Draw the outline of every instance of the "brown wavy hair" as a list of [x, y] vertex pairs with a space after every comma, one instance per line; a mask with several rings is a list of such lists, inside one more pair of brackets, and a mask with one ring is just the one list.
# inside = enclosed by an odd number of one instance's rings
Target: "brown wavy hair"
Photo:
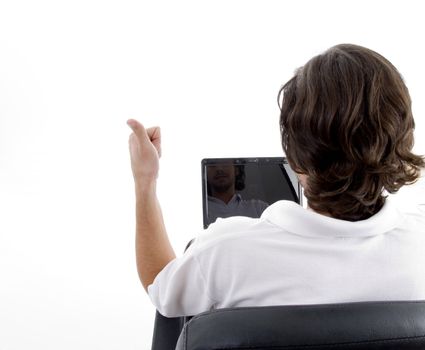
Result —
[[389, 193], [396, 193], [403, 185], [415, 182], [420, 175], [421, 168], [425, 166], [424, 158], [412, 153], [414, 124], [409, 93], [398, 70], [385, 58], [372, 50], [359, 46], [348, 44], [342, 44], [333, 47], [312, 59], [296, 71], [294, 76], [279, 90], [278, 101], [281, 112], [280, 121], [282, 145], [289, 163], [296, 172], [307, 175], [305, 195], [312, 210], [340, 219], [354, 221], [366, 219], [378, 212], [385, 202], [385, 190]]

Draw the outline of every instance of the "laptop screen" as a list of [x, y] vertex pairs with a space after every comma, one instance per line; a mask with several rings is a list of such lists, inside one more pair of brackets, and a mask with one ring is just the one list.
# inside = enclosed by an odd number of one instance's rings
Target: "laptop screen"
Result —
[[295, 174], [284, 157], [275, 157], [271, 158], [225, 158], [203, 159], [202, 164], [203, 219], [205, 229], [218, 218], [224, 218], [234, 216], [245, 216], [258, 218], [268, 206], [279, 200], [290, 200], [301, 204], [301, 188]]

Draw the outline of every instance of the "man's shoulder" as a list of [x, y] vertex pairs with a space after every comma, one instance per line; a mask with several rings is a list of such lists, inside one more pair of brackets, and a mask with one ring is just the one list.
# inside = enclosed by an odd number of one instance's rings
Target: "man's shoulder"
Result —
[[236, 216], [223, 219], [219, 218], [213, 223], [196, 238], [192, 247], [201, 250], [214, 246], [225, 244], [230, 240], [256, 234], [263, 234], [270, 229], [274, 228], [268, 221], [261, 218], [252, 218], [241, 216]]

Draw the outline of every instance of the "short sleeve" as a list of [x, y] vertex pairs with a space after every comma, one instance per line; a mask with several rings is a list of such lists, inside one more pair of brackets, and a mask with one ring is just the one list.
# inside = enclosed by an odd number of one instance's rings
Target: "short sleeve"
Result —
[[182, 256], [171, 261], [157, 276], [152, 284], [148, 286], [148, 293], [151, 300], [159, 312], [164, 316], [169, 317], [192, 316], [211, 309], [215, 303], [209, 295], [207, 286], [198, 261], [196, 255], [192, 254], [192, 249]]

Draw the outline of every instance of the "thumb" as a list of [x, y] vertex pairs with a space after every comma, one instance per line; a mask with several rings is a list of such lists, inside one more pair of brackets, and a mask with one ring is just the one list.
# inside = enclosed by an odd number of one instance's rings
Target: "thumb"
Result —
[[137, 137], [139, 141], [142, 145], [148, 143], [150, 143], [150, 140], [146, 130], [142, 124], [136, 120], [134, 119], [128, 119], [127, 124], [132, 130]]

